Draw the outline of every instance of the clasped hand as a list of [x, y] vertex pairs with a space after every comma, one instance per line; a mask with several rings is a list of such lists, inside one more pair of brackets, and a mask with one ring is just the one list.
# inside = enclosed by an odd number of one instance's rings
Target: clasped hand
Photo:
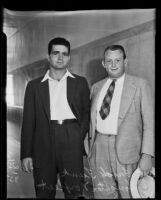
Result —
[[147, 176], [152, 168], [152, 159], [151, 155], [146, 154], [142, 154], [141, 158], [138, 164], [138, 169], [139, 167], [142, 173], [141, 176]]
[[21, 164], [23, 172], [24, 171], [28, 173], [31, 173], [33, 170], [33, 163], [32, 158], [24, 158], [23, 160], [22, 158]]

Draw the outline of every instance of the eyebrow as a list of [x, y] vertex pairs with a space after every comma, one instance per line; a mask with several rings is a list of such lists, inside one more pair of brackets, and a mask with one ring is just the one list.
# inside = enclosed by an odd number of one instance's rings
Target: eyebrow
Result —
[[55, 50], [54, 50], [50, 52], [53, 53], [60, 53], [69, 55], [69, 52], [63, 51], [63, 52]]
[[62, 52], [57, 50], [53, 50], [50, 52], [58, 52], [65, 53], [69, 53], [65, 51]]

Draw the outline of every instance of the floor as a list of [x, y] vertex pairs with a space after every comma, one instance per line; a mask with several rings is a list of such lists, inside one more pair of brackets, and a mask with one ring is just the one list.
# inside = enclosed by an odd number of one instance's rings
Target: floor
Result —
[[[15, 122], [7, 120], [7, 125], [7, 198], [35, 198], [34, 184], [32, 174], [28, 174], [24, 173], [21, 169], [20, 158], [20, 130], [21, 128], [19, 124]], [[91, 179], [89, 167], [86, 159], [84, 159], [85, 173], [85, 184], [84, 195], [86, 199], [93, 199], [93, 195]], [[58, 185], [56, 194], [56, 198], [64, 198], [62, 191], [58, 181]]]

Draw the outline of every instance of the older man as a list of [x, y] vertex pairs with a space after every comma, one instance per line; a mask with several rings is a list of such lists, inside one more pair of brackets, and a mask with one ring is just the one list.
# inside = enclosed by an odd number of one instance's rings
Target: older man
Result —
[[141, 78], [129, 75], [124, 72], [127, 65], [127, 58], [123, 47], [119, 45], [113, 45], [106, 48], [104, 52], [104, 59], [102, 62], [103, 67], [108, 71], [108, 77], [94, 84], [91, 90], [91, 116], [90, 131], [91, 143], [88, 156], [89, 163], [92, 171], [95, 198], [103, 198], [108, 199], [121, 197], [122, 198], [132, 198], [129, 189], [129, 183], [130, 177], [134, 170], [138, 167], [141, 169], [143, 176], [146, 176], [152, 168], [152, 158], [154, 155], [154, 114], [152, 96], [147, 82]]

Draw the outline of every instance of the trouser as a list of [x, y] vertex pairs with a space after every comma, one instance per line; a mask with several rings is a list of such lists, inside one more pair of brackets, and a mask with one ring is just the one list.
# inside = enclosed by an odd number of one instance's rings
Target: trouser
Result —
[[59, 125], [51, 122], [51, 131], [52, 153], [52, 164], [48, 165], [43, 168], [34, 168], [34, 175], [36, 195], [39, 198], [55, 198], [56, 193], [57, 175], [59, 174], [61, 186], [62, 189], [66, 198], [77, 198], [80, 196], [82, 196], [84, 183], [84, 179], [83, 156], [83, 141], [79, 124], [75, 122]]
[[90, 159], [90, 165], [92, 172], [92, 179], [94, 187], [94, 198], [99, 199], [103, 199], [132, 198], [130, 192], [129, 184], [131, 175], [136, 168], [136, 163], [127, 165], [121, 164], [118, 160], [115, 148], [115, 144], [116, 136], [112, 135], [105, 135], [97, 133], [95, 143], [93, 147], [92, 159]]

